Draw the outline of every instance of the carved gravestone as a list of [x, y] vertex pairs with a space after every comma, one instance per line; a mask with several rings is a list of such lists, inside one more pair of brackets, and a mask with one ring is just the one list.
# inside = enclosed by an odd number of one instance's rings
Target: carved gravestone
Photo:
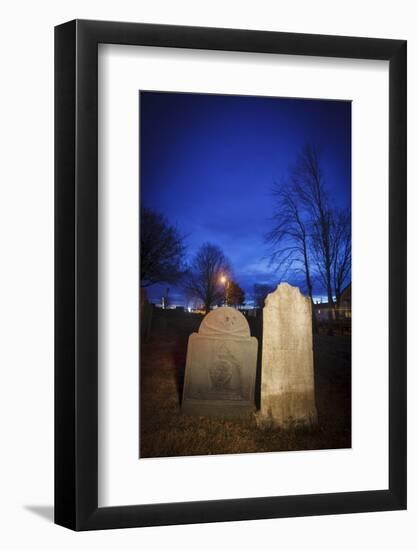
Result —
[[275, 291], [267, 296], [263, 313], [262, 377], [261, 386], [261, 409], [258, 417], [261, 425], [273, 425], [284, 428], [303, 425], [314, 425], [317, 421], [317, 415], [315, 403], [312, 334], [312, 312], [310, 299], [302, 295], [297, 287], [284, 283], [279, 285]]
[[242, 313], [230, 307], [221, 307], [207, 314], [201, 324], [198, 332], [190, 335], [188, 343], [182, 405], [182, 412], [199, 415], [232, 416], [244, 415], [254, 411], [254, 394], [256, 371], [257, 348], [258, 344], [255, 337], [251, 337], [248, 323]]

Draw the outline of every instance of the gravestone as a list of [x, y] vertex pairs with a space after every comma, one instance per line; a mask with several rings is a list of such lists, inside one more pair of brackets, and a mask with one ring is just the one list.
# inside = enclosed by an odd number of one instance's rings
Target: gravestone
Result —
[[249, 414], [254, 411], [254, 394], [256, 371], [257, 348], [258, 344], [256, 338], [250, 336], [249, 326], [244, 316], [238, 310], [228, 307], [220, 307], [207, 314], [200, 325], [199, 332], [190, 335], [188, 343], [182, 405], [182, 411], [187, 414], [223, 416], [237, 416]]
[[299, 289], [284, 282], [278, 286], [276, 290], [267, 296], [263, 310], [262, 378], [261, 385], [261, 407], [258, 419], [260, 425], [272, 425], [284, 428], [303, 426], [311, 426], [317, 422], [317, 415], [315, 403], [312, 333], [312, 315], [311, 300], [300, 293]]

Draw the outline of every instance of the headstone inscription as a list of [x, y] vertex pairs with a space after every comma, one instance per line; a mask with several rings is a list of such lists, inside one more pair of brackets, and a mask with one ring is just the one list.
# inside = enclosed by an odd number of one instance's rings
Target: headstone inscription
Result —
[[227, 307], [220, 307], [208, 313], [201, 323], [198, 333], [191, 334], [188, 343], [182, 405], [182, 411], [187, 414], [222, 416], [236, 416], [245, 415], [255, 410], [254, 395], [256, 372], [256, 363], [258, 342], [255, 337], [251, 337], [248, 323], [243, 314], [233, 308]]
[[297, 287], [284, 283], [279, 285], [276, 290], [267, 296], [263, 313], [262, 375], [261, 388], [261, 407], [258, 419], [260, 424], [277, 426], [283, 428], [289, 428], [295, 426], [311, 426], [317, 422], [317, 413], [315, 403], [313, 354], [312, 335], [312, 315], [310, 299], [302, 295]]

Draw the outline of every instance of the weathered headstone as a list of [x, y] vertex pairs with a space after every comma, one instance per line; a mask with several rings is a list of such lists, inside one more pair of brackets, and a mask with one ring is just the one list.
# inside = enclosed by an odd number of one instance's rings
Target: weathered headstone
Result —
[[254, 411], [254, 392], [255, 384], [257, 351], [258, 343], [255, 337], [251, 337], [248, 323], [244, 316], [238, 310], [228, 307], [222, 307], [214, 310], [206, 315], [201, 324], [198, 332], [190, 335], [188, 343], [182, 405], [183, 413], [200, 415], [231, 416], [244, 415]]
[[288, 428], [296, 426], [311, 426], [317, 422], [317, 413], [315, 403], [313, 354], [312, 339], [312, 315], [310, 299], [302, 295], [297, 287], [293, 287], [286, 283], [278, 285], [276, 290], [267, 296], [263, 313], [262, 377], [261, 386], [261, 408], [258, 418], [260, 425], [273, 425], [284, 428]]

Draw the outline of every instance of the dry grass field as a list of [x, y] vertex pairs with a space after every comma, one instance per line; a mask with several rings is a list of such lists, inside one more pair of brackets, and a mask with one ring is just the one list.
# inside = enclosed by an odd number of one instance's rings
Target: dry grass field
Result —
[[[275, 429], [262, 430], [258, 428], [254, 417], [234, 420], [210, 417], [182, 415], [180, 405], [186, 358], [187, 342], [190, 333], [197, 330], [203, 316], [181, 312], [154, 310], [150, 339], [141, 343], [140, 388], [140, 458], [240, 453], [307, 450], [314, 449], [347, 448], [351, 446], [351, 347], [350, 336], [314, 336], [315, 387], [319, 424], [314, 430], [301, 429], [290, 431]], [[261, 330], [255, 320], [250, 320], [251, 332], [259, 341]], [[259, 405], [259, 382], [257, 401]], [[261, 364], [258, 360], [258, 373]]]

